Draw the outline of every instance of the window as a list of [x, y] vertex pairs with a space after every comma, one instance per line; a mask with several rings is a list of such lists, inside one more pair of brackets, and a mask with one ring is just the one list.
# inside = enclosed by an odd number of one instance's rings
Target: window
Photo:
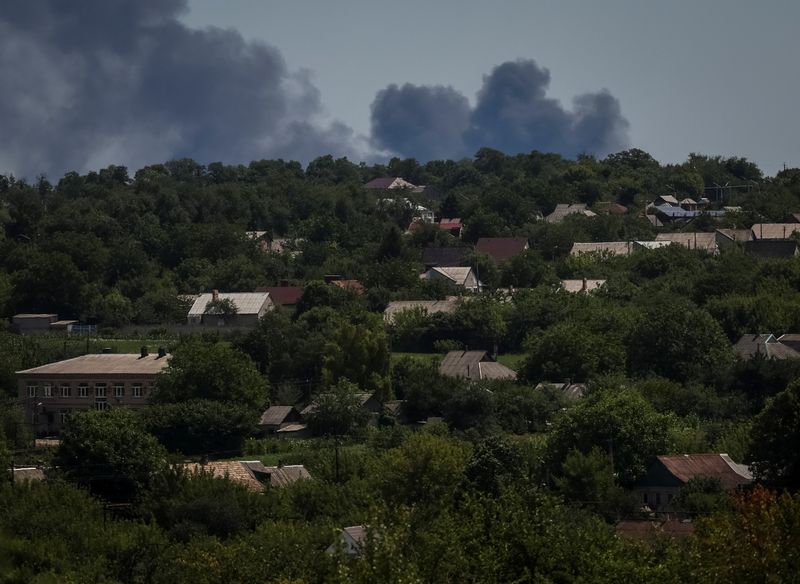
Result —
[[71, 385], [69, 384], [61, 384], [60, 389], [61, 398], [62, 397], [71, 397], [72, 394], [71, 389]]
[[95, 387], [95, 397], [106, 397], [106, 384], [96, 384]]
[[34, 384], [29, 384], [27, 385], [28, 397], [36, 397], [36, 392], [37, 386]]
[[113, 387], [114, 391], [114, 397], [121, 398], [119, 397], [124, 397], [124, 384], [119, 383], [115, 383]]
[[78, 396], [81, 398], [87, 398], [88, 396], [88, 384], [83, 383], [78, 385]]
[[132, 394], [134, 398], [139, 398], [143, 397], [143, 391], [142, 384], [133, 384], [132, 389]]
[[53, 387], [51, 383], [44, 383], [43, 386], [43, 397], [52, 397], [52, 387]]
[[108, 403], [105, 401], [96, 401], [93, 407], [97, 410], [107, 410], [109, 407]]
[[59, 411], [59, 420], [62, 426], [63, 425], [67, 422], [68, 418], [69, 420], [70, 410], [68, 409], [64, 409]]

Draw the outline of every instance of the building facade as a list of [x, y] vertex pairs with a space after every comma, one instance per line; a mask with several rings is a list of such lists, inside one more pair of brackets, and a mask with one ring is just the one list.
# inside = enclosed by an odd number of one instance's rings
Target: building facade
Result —
[[91, 354], [16, 372], [19, 402], [24, 406], [28, 423], [37, 436], [58, 434], [72, 412], [91, 409], [105, 409], [118, 406], [135, 407], [144, 407], [157, 375], [167, 365], [168, 357], [165, 350], [150, 355], [144, 348], [140, 354]]

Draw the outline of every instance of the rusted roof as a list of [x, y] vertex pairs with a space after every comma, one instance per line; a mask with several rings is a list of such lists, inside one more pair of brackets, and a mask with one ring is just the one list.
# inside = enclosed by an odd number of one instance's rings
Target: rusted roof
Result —
[[694, 530], [694, 525], [691, 521], [683, 520], [649, 521], [651, 520], [625, 520], [619, 522], [615, 527], [616, 534], [622, 537], [640, 540], [651, 540], [659, 537], [664, 536], [674, 539], [683, 539], [693, 534]]
[[243, 485], [253, 492], [263, 492], [263, 483], [257, 479], [255, 474], [250, 465], [254, 464], [263, 466], [260, 461], [213, 461], [205, 464], [191, 463], [182, 465], [188, 472], [197, 473], [207, 473], [217, 478], [224, 478]]
[[358, 295], [363, 295], [365, 289], [363, 285], [360, 281], [356, 280], [334, 280], [329, 283], [349, 292], [354, 293]]
[[157, 354], [151, 354], [146, 357], [142, 357], [138, 354], [90, 354], [15, 372], [19, 375], [28, 375], [32, 374], [41, 375], [112, 375], [117, 376], [147, 374], [157, 374], [167, 365], [168, 357], [159, 358]]
[[657, 456], [657, 460], [676, 478], [685, 483], [696, 477], [711, 477], [718, 478], [724, 489], [732, 489], [752, 482], [752, 475], [746, 466], [733, 462], [727, 454], [705, 453], [692, 454], [664, 455]]
[[753, 225], [751, 230], [753, 235], [753, 239], [789, 239], [796, 231], [800, 231], [800, 224], [796, 223], [761, 223]]
[[293, 306], [297, 304], [304, 291], [303, 287], [295, 286], [272, 286], [268, 287], [258, 287], [255, 292], [263, 293], [267, 293], [274, 304], [285, 306]]
[[717, 250], [716, 237], [714, 232], [687, 232], [685, 233], [661, 233], [656, 235], [656, 241], [667, 241], [675, 243], [691, 249], [698, 249], [713, 253]]
[[264, 411], [259, 421], [259, 425], [264, 426], [274, 426], [279, 425], [284, 422], [289, 415], [294, 411], [296, 411], [293, 406], [288, 406], [274, 405], [276, 406], [271, 406]]
[[496, 263], [501, 263], [522, 252], [528, 248], [528, 240], [524, 237], [501, 237], [499, 238], [480, 238], [477, 243], [475, 248], [476, 252], [487, 255], [493, 259]]
[[449, 377], [464, 378], [473, 380], [492, 379], [516, 379], [516, 372], [502, 364], [491, 361], [486, 351], [450, 351], [445, 356], [439, 368], [439, 373]]

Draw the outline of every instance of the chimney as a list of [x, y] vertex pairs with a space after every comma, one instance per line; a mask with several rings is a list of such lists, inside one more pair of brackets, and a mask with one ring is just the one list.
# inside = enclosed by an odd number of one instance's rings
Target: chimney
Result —
[[217, 302], [219, 299], [219, 292], [217, 289], [213, 289], [212, 292], [212, 301]]
[[163, 346], [158, 348], [158, 357], [159, 359], [167, 356], [167, 349]]
[[148, 347], [146, 346], [142, 346], [140, 350], [140, 358], [146, 358], [148, 355]]

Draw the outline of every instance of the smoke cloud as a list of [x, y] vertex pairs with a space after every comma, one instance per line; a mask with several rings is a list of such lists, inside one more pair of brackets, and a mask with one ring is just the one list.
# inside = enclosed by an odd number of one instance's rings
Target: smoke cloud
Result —
[[177, 19], [186, 8], [186, 0], [82, 0], [78, 2], [39, 0], [32, 2], [9, 2], [0, 13], [0, 76], [4, 86], [0, 94], [0, 170], [30, 177], [43, 171], [55, 177], [68, 170], [84, 170], [122, 163], [134, 167], [186, 155], [202, 162], [220, 161], [237, 162], [266, 157], [281, 157], [307, 161], [321, 154], [358, 156], [359, 144], [351, 129], [343, 124], [321, 122], [321, 97], [306, 73], [289, 71], [278, 50], [261, 43], [245, 41], [237, 32], [218, 28], [190, 29]]
[[474, 108], [470, 108], [467, 98], [452, 88], [405, 85], [399, 89], [393, 85], [379, 93], [372, 105], [372, 141], [375, 146], [405, 157], [415, 157], [423, 160], [469, 156], [484, 146], [512, 154], [534, 150], [557, 152], [569, 157], [582, 153], [602, 155], [626, 148], [628, 123], [622, 115], [618, 100], [605, 90], [575, 97], [572, 110], [565, 109], [560, 102], [546, 95], [550, 82], [550, 72], [531, 59], [502, 63], [485, 77]]

